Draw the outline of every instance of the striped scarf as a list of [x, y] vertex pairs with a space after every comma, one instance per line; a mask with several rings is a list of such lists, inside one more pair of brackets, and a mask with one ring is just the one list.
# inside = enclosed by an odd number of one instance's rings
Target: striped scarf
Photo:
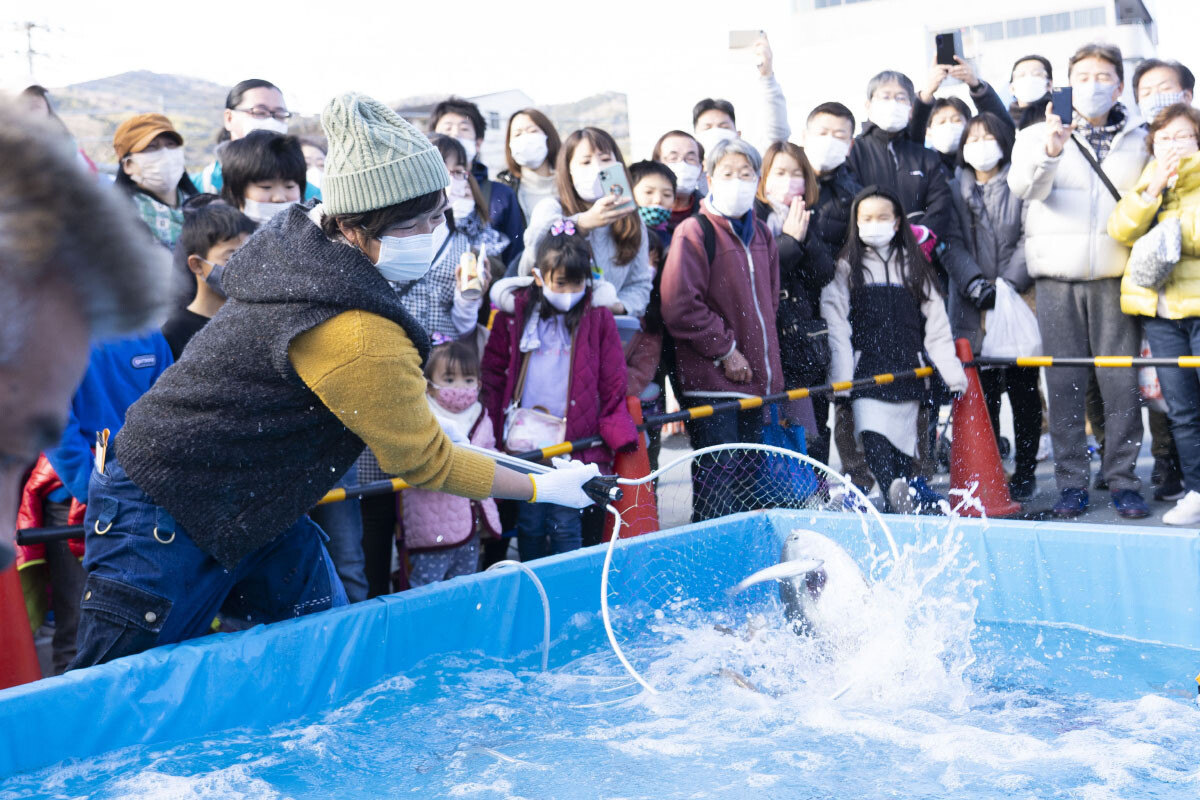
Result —
[[1103, 162], [1109, 153], [1116, 134], [1122, 130], [1128, 120], [1128, 115], [1122, 103], [1118, 102], [1110, 111], [1106, 123], [1099, 126], [1093, 126], [1077, 112], [1073, 115], [1076, 128], [1084, 137], [1093, 150], [1098, 162]]

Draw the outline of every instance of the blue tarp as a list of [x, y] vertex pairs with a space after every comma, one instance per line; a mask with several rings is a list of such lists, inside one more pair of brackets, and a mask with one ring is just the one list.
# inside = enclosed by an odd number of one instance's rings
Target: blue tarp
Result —
[[[168, 742], [237, 727], [266, 727], [327, 709], [436, 653], [470, 651], [536, 667], [542, 633], [542, 607], [530, 579], [513, 570], [477, 575], [283, 623], [157, 649], [100, 666], [0, 692], [0, 776], [136, 744]], [[1077, 625], [1103, 633], [1200, 649], [1200, 541], [1195, 530], [995, 521], [963, 521], [958, 524], [968, 553], [978, 564], [979, 621], [1028, 621]], [[712, 539], [711, 550], [737, 560], [769, 530], [781, 538], [796, 526], [817, 529], [853, 548], [863, 540], [856, 517], [808, 512], [775, 511], [750, 513], [628, 541], [623, 547], [670, 550], [699, 535]], [[553, 637], [567, 637], [551, 663], [566, 661], [574, 651], [608, 647], [603, 639], [570, 639], [572, 615], [597, 615], [604, 549], [600, 547], [538, 561], [534, 567], [550, 598]], [[908, 517], [887, 518], [900, 546], [943, 533], [946, 521]]]

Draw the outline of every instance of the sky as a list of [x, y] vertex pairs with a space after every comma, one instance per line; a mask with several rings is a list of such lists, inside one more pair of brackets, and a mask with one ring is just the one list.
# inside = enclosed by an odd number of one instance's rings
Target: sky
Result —
[[[25, 85], [24, 35], [11, 21], [31, 20], [52, 29], [34, 32], [34, 48], [47, 54], [35, 59], [35, 77], [46, 86], [55, 87], [136, 69], [201, 77], [227, 86], [252, 75], [268, 78], [282, 87], [292, 110], [315, 114], [333, 94], [352, 88], [388, 101], [425, 93], [477, 94], [519, 87], [540, 103], [557, 103], [654, 81], [668, 82], [694, 58], [725, 55], [729, 28], [765, 26], [790, 8], [790, 0], [740, 0], [736, 3], [610, 0], [602, 5], [558, 0], [520, 0], [508, 3], [456, 0], [446, 3], [402, 2], [357, 4], [352, 13], [338, 14], [339, 3], [207, 0], [197, 4], [128, 2], [119, 5], [73, 0], [7, 0], [5, 21], [0, 23], [0, 80], [8, 90]], [[709, 14], [723, 9], [719, 23]]]
[[[35, 31], [35, 78], [51, 88], [138, 69], [200, 77], [227, 87], [247, 77], [265, 77], [281, 87], [293, 112], [316, 113], [338, 92], [356, 89], [388, 102], [415, 95], [477, 94], [521, 88], [538, 104], [569, 102], [603, 91], [621, 91], [631, 96], [631, 113], [653, 111], [686, 128], [691, 102], [706, 95], [728, 96], [741, 108], [755, 76], [749, 53], [728, 50], [729, 30], [762, 29], [772, 34], [778, 64], [805, 44], [803, 17], [791, 16], [794, 7], [811, 9], [811, 0], [615, 0], [587, 4], [572, 0], [453, 0], [436, 4], [402, 0], [390, 3], [270, 2], [214, 0], [188, 4], [131, 0], [119, 5], [85, 0], [6, 0], [0, 27], [0, 89], [18, 89], [28, 83], [19, 21], [30, 20], [51, 29]], [[1195, 32], [1200, 30], [1199, 0], [1144, 0], [1158, 21], [1159, 55], [1195, 62]], [[798, 101], [810, 93], [811, 85], [791, 87]], [[837, 81], [838, 65], [833, 64], [821, 80]], [[1079, 0], [1081, 6], [1102, 0]]]

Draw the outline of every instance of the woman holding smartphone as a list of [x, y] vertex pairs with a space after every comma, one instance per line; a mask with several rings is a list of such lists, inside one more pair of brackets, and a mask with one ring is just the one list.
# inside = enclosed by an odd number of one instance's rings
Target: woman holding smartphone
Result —
[[[525, 236], [526, 250], [520, 261], [519, 274], [531, 276], [538, 244], [554, 223], [565, 217], [572, 220], [577, 229], [586, 235], [594, 255], [594, 274], [613, 286], [617, 302], [606, 304], [614, 314], [642, 317], [649, 301], [653, 275], [648, 253], [648, 235], [629, 190], [630, 183], [620, 151], [611, 135], [602, 129], [590, 127], [574, 131], [564, 142], [558, 156], [556, 168], [557, 196], [543, 200], [535, 206]], [[602, 171], [618, 164], [624, 182], [613, 180], [611, 169], [606, 174], [608, 181], [602, 181]], [[616, 195], [608, 190], [619, 183], [624, 190]]]

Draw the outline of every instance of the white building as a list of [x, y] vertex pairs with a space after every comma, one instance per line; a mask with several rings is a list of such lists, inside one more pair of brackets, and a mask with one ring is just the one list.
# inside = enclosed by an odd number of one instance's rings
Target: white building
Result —
[[[1006, 101], [1011, 67], [1016, 58], [1035, 53], [1047, 57], [1053, 65], [1055, 85], [1066, 85], [1067, 59], [1077, 47], [1092, 40], [1118, 44], [1126, 60], [1127, 79], [1138, 61], [1156, 54], [1157, 33], [1152, 0], [1011, 0], [996, 3], [968, 0], [781, 0], [777, 18], [752, 20], [736, 16], [729, 27], [768, 29], [775, 55], [775, 73], [787, 97], [793, 140], [799, 136], [809, 110], [823, 101], [836, 100], [846, 104], [860, 120], [865, 116], [865, 88], [870, 77], [884, 69], [897, 69], [909, 75], [920, 89], [934, 59], [934, 38], [937, 33], [962, 30], [966, 55]], [[748, 51], [726, 51], [723, 56], [699, 58], [690, 68], [689, 84], [705, 88], [694, 96], [663, 96], [660, 85], [655, 91], [629, 91], [634, 158], [646, 157], [657, 136], [672, 128], [690, 129], [690, 106], [704, 96], [725, 97], [736, 104], [739, 129], [757, 146], [756, 133], [762, 129], [762, 110], [756, 100], [754, 66]], [[1127, 80], [1125, 104], [1132, 109], [1131, 88]], [[1168, 54], [1187, 62], [1189, 53]], [[1159, 0], [1166, 3], [1195, 0]]]

